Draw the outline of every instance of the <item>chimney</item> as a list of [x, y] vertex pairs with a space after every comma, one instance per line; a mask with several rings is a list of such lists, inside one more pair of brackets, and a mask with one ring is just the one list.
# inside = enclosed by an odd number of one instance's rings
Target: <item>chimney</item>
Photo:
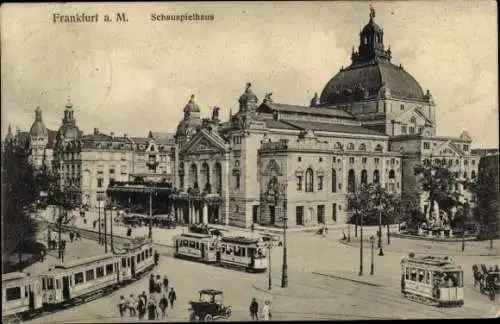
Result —
[[99, 133], [99, 129], [98, 128], [94, 128], [94, 135], [98, 135]]

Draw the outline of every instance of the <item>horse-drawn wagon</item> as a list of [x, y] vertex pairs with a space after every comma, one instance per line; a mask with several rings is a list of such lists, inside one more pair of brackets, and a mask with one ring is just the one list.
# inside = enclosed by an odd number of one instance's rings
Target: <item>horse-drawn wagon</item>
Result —
[[487, 294], [491, 300], [494, 300], [496, 296], [500, 291], [500, 275], [499, 266], [491, 267], [490, 266], [489, 270], [485, 264], [477, 265], [473, 265], [474, 281], [474, 286], [475, 288], [479, 282], [480, 293]]

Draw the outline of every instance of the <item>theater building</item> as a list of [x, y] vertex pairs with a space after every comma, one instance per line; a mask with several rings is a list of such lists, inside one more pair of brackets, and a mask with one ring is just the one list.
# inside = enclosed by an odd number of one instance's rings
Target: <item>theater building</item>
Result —
[[[478, 157], [470, 153], [471, 138], [465, 131], [457, 138], [436, 136], [436, 104], [429, 90], [424, 91], [418, 82], [402, 66], [393, 64], [391, 49], [384, 46], [384, 31], [375, 22], [375, 12], [372, 8], [367, 25], [360, 32], [358, 51], [353, 49], [349, 66], [340, 70], [325, 86], [320, 96], [316, 95], [307, 106], [273, 102], [269, 93], [260, 102], [249, 83], [240, 98], [238, 112], [226, 122], [219, 121], [219, 108], [215, 107], [211, 118], [201, 118], [199, 108], [193, 95], [184, 109], [184, 118], [178, 125], [175, 137], [174, 166], [174, 185], [178, 191], [175, 198], [177, 216], [193, 222], [216, 223], [247, 227], [254, 223], [283, 226], [286, 214], [289, 227], [345, 223], [350, 215], [346, 198], [362, 183], [379, 183], [393, 193], [415, 193], [424, 211], [428, 198], [418, 194], [418, 186], [413, 167], [427, 159], [452, 166], [460, 178], [474, 177], [477, 172]], [[470, 199], [462, 186], [457, 186], [466, 199]]]

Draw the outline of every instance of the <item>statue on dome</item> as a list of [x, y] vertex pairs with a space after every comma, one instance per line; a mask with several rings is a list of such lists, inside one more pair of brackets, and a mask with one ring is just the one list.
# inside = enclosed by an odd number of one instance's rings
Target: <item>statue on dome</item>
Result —
[[310, 106], [311, 107], [315, 107], [319, 105], [319, 99], [317, 91], [314, 95], [315, 96], [311, 99]]
[[219, 112], [220, 108], [216, 106], [214, 106], [212, 112], [212, 121], [216, 121], [219, 120]]
[[370, 13], [369, 17], [370, 15], [370, 19], [371, 21], [374, 17], [375, 19], [375, 10], [371, 5], [370, 7]]
[[246, 85], [245, 93], [249, 93], [252, 92], [251, 88], [251, 84], [249, 81]]
[[265, 94], [264, 103], [268, 102], [272, 103], [273, 101], [271, 97], [273, 93], [271, 92], [269, 93], [267, 93]]

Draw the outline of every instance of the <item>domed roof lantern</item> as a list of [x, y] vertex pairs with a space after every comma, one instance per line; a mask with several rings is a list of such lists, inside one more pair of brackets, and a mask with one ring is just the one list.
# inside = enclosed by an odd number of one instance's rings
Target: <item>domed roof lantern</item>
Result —
[[240, 107], [240, 111], [245, 111], [254, 109], [257, 107], [258, 99], [256, 95], [254, 93], [251, 88], [252, 85], [249, 81], [246, 85], [246, 87], [245, 92], [240, 96], [239, 101]]
[[195, 96], [193, 93], [190, 97], [190, 99], [184, 109], [184, 112], [200, 112], [200, 107], [196, 104], [195, 100]]
[[9, 122], [8, 129], [8, 133], [6, 135], [5, 141], [8, 142], [8, 141], [12, 141], [14, 138], [13, 134], [12, 133], [11, 125]]
[[432, 103], [434, 103], [433, 97], [430, 92], [428, 88], [426, 91], [426, 94], [424, 95], [424, 99], [430, 103], [434, 104]]

